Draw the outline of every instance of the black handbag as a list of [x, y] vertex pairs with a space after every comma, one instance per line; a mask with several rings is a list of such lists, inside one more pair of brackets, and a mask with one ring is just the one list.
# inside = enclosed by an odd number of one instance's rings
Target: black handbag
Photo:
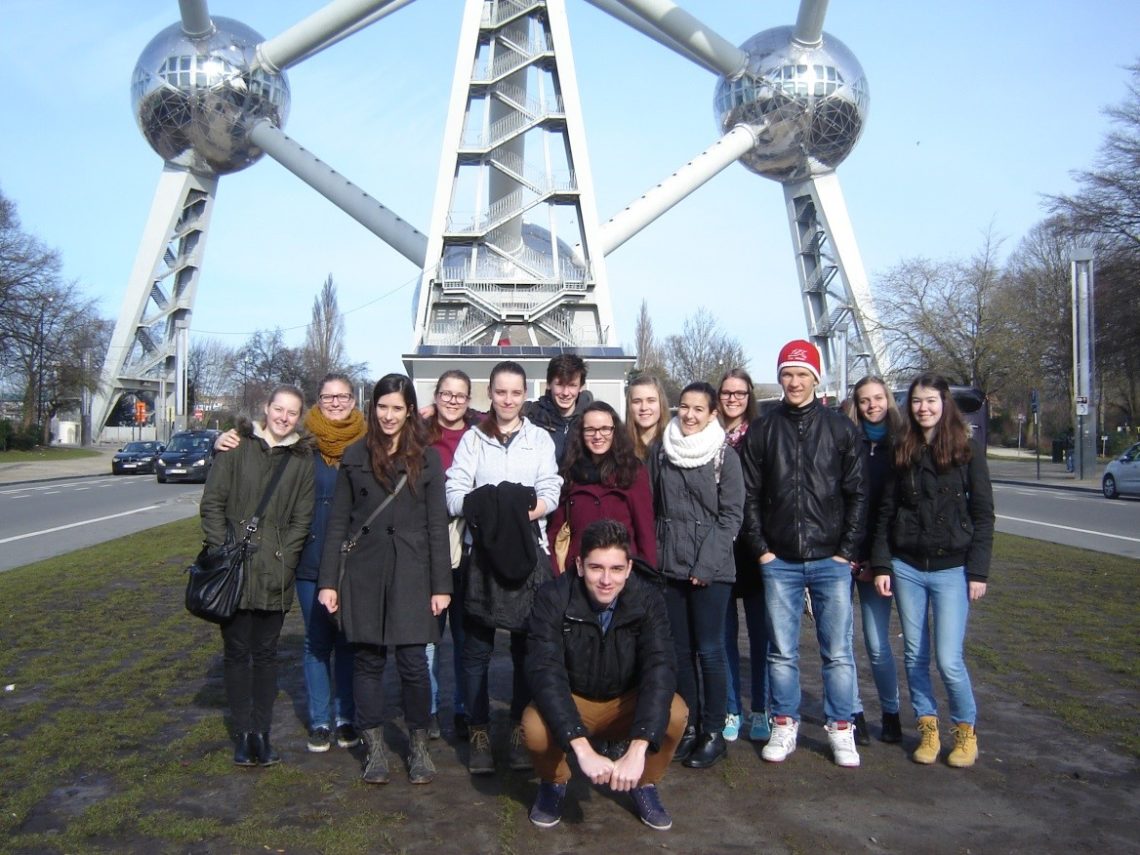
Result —
[[243, 540], [237, 542], [231, 527], [227, 525], [226, 541], [219, 547], [204, 546], [193, 564], [186, 569], [189, 575], [185, 595], [185, 606], [190, 613], [209, 622], [221, 624], [232, 618], [239, 605], [244, 586], [246, 559], [250, 550], [250, 539], [257, 530], [260, 518], [288, 463], [290, 454], [285, 453], [245, 530]]

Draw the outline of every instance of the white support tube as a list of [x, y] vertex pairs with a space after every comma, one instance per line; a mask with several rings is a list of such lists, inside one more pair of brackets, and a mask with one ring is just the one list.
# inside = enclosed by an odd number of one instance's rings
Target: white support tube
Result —
[[257, 46], [256, 51], [256, 63], [270, 72], [279, 72], [311, 53], [316, 48], [335, 38], [338, 34], [352, 27], [365, 18], [393, 2], [393, 0], [333, 0], [329, 4], [285, 31]]
[[427, 247], [427, 237], [294, 141], [267, 120], [263, 119], [254, 125], [250, 132], [251, 141], [279, 163], [420, 268], [424, 267]]
[[829, 0], [801, 0], [793, 36], [794, 41], [805, 46], [817, 46], [822, 42], [823, 25]]
[[590, 4], [609, 15], [708, 71], [714, 74], [720, 75], [720, 71], [705, 60], [669, 36], [650, 22], [628, 10], [615, 0], [585, 0]]
[[[669, 177], [648, 191], [601, 227], [601, 253], [607, 255], [735, 161], [756, 144], [756, 137], [746, 125], [738, 125], [719, 140], [676, 171]], [[575, 248], [575, 258], [580, 254], [580, 248]]]
[[291, 65], [296, 65], [308, 59], [389, 15], [410, 4], [414, 0], [391, 0], [389, 4], [355, 23], [351, 26], [343, 30], [333, 37], [317, 45], [292, 61]]
[[669, 0], [614, 0], [648, 22], [698, 56], [719, 73], [729, 78], [735, 78], [746, 68], [747, 54], [704, 25], [697, 19]]
[[179, 0], [182, 31], [188, 37], [192, 39], [198, 38], [212, 34], [214, 27], [209, 13], [207, 0]]

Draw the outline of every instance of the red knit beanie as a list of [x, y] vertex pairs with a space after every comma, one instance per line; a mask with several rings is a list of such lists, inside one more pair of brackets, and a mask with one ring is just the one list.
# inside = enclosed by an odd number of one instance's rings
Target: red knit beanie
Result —
[[784, 367], [796, 367], [808, 369], [814, 376], [817, 383], [821, 382], [821, 363], [819, 351], [814, 344], [805, 340], [793, 340], [784, 345], [778, 355], [777, 378]]

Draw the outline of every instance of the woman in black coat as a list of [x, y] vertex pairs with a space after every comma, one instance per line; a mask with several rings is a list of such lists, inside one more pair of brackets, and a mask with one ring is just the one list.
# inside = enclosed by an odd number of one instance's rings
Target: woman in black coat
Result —
[[[443, 472], [437, 452], [428, 446], [426, 428], [418, 412], [414, 385], [405, 375], [388, 374], [375, 385], [366, 438], [350, 446], [343, 456], [321, 565], [318, 598], [331, 614], [340, 613], [345, 632], [355, 651], [354, 674], [356, 724], [369, 750], [363, 779], [370, 783], [387, 783], [388, 768], [383, 746], [383, 673], [389, 648], [393, 648], [401, 680], [405, 719], [411, 732], [410, 782], [429, 783], [436, 772], [426, 747], [430, 712], [430, 687], [425, 646], [440, 639], [438, 617], [448, 607], [452, 586]], [[342, 543], [355, 536], [357, 543], [346, 554], [341, 573]], [[368, 520], [387, 499], [392, 498], [374, 519]]]

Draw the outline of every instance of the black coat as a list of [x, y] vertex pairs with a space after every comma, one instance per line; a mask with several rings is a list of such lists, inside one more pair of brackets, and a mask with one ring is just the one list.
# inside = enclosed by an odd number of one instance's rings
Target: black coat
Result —
[[634, 690], [639, 694], [629, 739], [647, 739], [651, 750], [657, 750], [667, 726], [676, 686], [674, 647], [661, 588], [643, 580], [636, 572], [631, 574], [616, 604], [608, 632], [604, 636], [581, 577], [570, 572], [543, 586], [536, 594], [528, 628], [526, 672], [537, 709], [559, 744], [568, 752], [573, 739], [589, 735], [578, 714], [572, 695], [596, 701], [610, 700]]
[[868, 492], [861, 435], [849, 419], [815, 401], [806, 407], [796, 409], [782, 403], [752, 423], [743, 442], [742, 457], [745, 486], [744, 521], [741, 533], [755, 560], [768, 551], [787, 561], [810, 561], [838, 555], [855, 561], [864, 537]]
[[892, 555], [918, 569], [932, 571], [965, 566], [967, 579], [983, 581], [987, 580], [991, 560], [995, 517], [992, 490], [983, 448], [971, 439], [972, 457], [968, 464], [951, 468], [947, 473], [938, 472], [927, 448], [923, 449], [919, 462], [901, 470], [891, 469], [881, 500], [872, 551], [872, 566], [877, 576], [889, 573]]
[[343, 581], [339, 579], [340, 544], [357, 530], [390, 492], [373, 477], [365, 439], [347, 448], [341, 462], [320, 571], [318, 587], [337, 589], [345, 631], [349, 642], [383, 645], [428, 643], [440, 640], [438, 618], [431, 613], [430, 598], [436, 594], [451, 594], [452, 586], [447, 514], [444, 497], [444, 475], [436, 449], [425, 449], [423, 470], [416, 481], [409, 480], [397, 496], [371, 524], [348, 557]]

